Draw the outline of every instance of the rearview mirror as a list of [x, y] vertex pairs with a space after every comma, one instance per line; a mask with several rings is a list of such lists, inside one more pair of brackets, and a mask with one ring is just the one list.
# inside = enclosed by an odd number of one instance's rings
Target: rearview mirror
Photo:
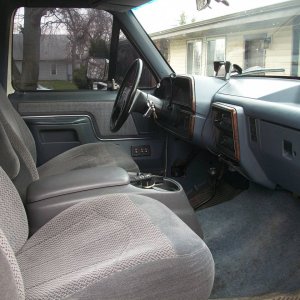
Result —
[[89, 58], [87, 66], [87, 78], [92, 81], [97, 81], [106, 82], [108, 78], [108, 71], [109, 61], [108, 59], [98, 58]]
[[196, 0], [197, 10], [199, 11], [204, 9], [209, 6], [209, 5], [211, 1], [212, 0]]
[[[210, 5], [211, 1], [212, 0], [196, 0], [197, 10], [199, 10], [199, 11], [204, 9]], [[229, 4], [228, 0], [214, 0], [218, 3], [221, 3], [227, 6], [229, 6]]]

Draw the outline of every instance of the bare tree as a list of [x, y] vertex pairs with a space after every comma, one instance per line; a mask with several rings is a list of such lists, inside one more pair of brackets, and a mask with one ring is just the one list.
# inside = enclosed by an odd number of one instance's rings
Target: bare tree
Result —
[[73, 70], [77, 69], [77, 62], [79, 61], [81, 65], [85, 63], [85, 59], [88, 55], [92, 42], [94, 44], [100, 40], [104, 42], [107, 46], [110, 42], [112, 23], [112, 16], [108, 13], [104, 11], [95, 9], [87, 9], [65, 8], [55, 10], [55, 16], [58, 21], [66, 27], [67, 35], [69, 42]]
[[187, 22], [187, 17], [185, 12], [182, 12], [179, 17], [179, 23], [180, 27], [181, 25], [185, 25]]
[[34, 8], [24, 8], [24, 26], [22, 30], [23, 36], [23, 56], [22, 67], [21, 82], [20, 86], [22, 90], [35, 90], [37, 87], [39, 72], [40, 48], [40, 43], [41, 29], [40, 25], [42, 16], [46, 14], [47, 9], [41, 8], [40, 9]]

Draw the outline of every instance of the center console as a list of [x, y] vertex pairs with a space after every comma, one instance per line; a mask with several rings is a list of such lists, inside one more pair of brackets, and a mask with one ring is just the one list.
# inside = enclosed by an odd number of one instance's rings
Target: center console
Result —
[[199, 235], [203, 235], [201, 229], [195, 214], [189, 202], [183, 189], [179, 183], [172, 179], [150, 174], [137, 174], [133, 173], [129, 174], [123, 169], [118, 167], [95, 167], [84, 169], [74, 170], [64, 174], [46, 177], [32, 183], [27, 190], [27, 200], [26, 207], [30, 228], [30, 233], [33, 233], [51, 219], [67, 208], [80, 202], [94, 200], [104, 195], [122, 193], [143, 195], [159, 201], [165, 205], [176, 214]]

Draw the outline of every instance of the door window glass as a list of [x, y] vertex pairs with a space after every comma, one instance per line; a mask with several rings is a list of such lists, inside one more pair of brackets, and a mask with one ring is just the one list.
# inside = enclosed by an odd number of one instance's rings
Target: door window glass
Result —
[[[108, 83], [108, 73], [111, 57], [117, 57], [110, 54], [112, 34], [113, 16], [106, 11], [97, 9], [59, 8], [26, 8], [17, 9], [14, 20], [13, 42], [12, 83], [16, 90], [67, 90], [90, 89], [107, 89]], [[117, 69], [124, 68], [123, 73], [125, 73], [135, 58], [140, 57], [127, 39], [126, 65], [120, 57], [117, 58]], [[143, 76], [150, 79], [143, 82], [143, 87], [152, 87], [157, 83], [146, 66]], [[97, 78], [90, 78], [88, 70], [91, 60], [93, 64], [93, 73]], [[124, 76], [118, 76], [117, 85], [121, 84]], [[121, 39], [119, 45], [121, 48], [124, 43]]]

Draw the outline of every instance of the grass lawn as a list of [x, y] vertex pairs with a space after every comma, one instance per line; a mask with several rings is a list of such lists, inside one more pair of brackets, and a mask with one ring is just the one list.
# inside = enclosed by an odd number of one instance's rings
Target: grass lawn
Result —
[[46, 88], [56, 90], [77, 90], [78, 88], [72, 81], [54, 80], [50, 81], [51, 80], [47, 81], [39, 81], [39, 84]]

